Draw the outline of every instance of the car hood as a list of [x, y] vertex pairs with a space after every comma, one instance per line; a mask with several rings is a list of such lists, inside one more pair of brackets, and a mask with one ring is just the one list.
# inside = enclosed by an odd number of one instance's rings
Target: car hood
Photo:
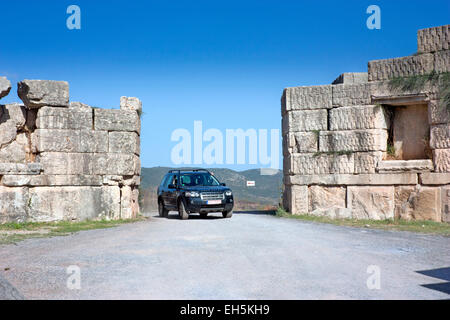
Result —
[[186, 191], [208, 192], [224, 192], [232, 189], [228, 188], [230, 187], [222, 186], [201, 186], [197, 186], [195, 187], [183, 187], [182, 189]]

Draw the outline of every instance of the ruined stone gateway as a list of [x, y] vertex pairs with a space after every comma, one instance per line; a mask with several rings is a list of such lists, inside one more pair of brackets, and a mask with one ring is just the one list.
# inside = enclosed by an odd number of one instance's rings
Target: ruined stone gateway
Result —
[[286, 88], [282, 97], [282, 113], [284, 189], [283, 206], [293, 214], [325, 215], [334, 218], [428, 220], [450, 222], [450, 25], [418, 30], [418, 54], [406, 57], [368, 62], [368, 73], [344, 73], [330, 85]]
[[[79, 102], [69, 102], [69, 85], [65, 81], [25, 80], [18, 83], [18, 94], [23, 103], [0, 105], [0, 223], [10, 222], [100, 219], [124, 219], [136, 217], [139, 211], [138, 201], [140, 178], [140, 114], [143, 106], [137, 98], [120, 97], [120, 109], [102, 109], [94, 108]], [[5, 77], [0, 77], [0, 99], [10, 92], [11, 84]]]

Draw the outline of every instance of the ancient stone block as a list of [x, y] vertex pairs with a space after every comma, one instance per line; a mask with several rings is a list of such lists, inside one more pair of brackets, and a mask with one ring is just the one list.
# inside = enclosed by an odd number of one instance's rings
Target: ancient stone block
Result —
[[339, 155], [335, 154], [331, 155], [325, 154], [292, 154], [292, 174], [309, 175], [321, 174], [354, 173], [354, 159], [353, 154], [343, 155]]
[[318, 133], [314, 132], [294, 132], [296, 133], [291, 133], [289, 136], [291, 137], [290, 142], [291, 140], [293, 145], [292, 148], [292, 153], [305, 153], [309, 152], [309, 153], [318, 151]]
[[430, 141], [430, 147], [433, 149], [443, 149], [450, 148], [450, 123], [446, 123], [448, 124], [436, 125], [431, 126]]
[[0, 163], [0, 175], [14, 174], [17, 175], [30, 175], [39, 174], [43, 169], [43, 168], [42, 164], [38, 163], [29, 163], [25, 164], [21, 163]]
[[383, 156], [383, 152], [379, 151], [375, 151], [377, 152], [358, 152], [354, 153], [354, 162], [355, 166], [354, 171], [356, 174], [369, 173], [375, 173], [378, 164], [381, 160]]
[[308, 186], [300, 186], [294, 185], [286, 188], [285, 193], [284, 204], [285, 202], [285, 207], [290, 213], [295, 214], [306, 214], [308, 211]]
[[369, 185], [416, 185], [418, 182], [418, 175], [415, 173], [400, 173], [398, 174], [360, 174], [356, 175], [350, 174], [336, 174], [332, 175], [328, 174], [308, 175], [299, 175], [285, 176], [285, 183], [289, 185], [297, 184], [308, 185], [360, 185], [364, 186]]
[[418, 30], [417, 36], [418, 48], [418, 52], [422, 53], [439, 51], [442, 50], [450, 50], [450, 25], [444, 25], [446, 26], [441, 26], [429, 28]]
[[111, 109], [95, 109], [94, 118], [94, 122], [95, 130], [116, 131], [124, 131], [135, 132], [140, 133], [140, 121], [137, 112], [131, 111]]
[[28, 193], [28, 189], [23, 187], [17, 188], [12, 188], [8, 187], [0, 186], [0, 223], [13, 222], [25, 222], [27, 219]]
[[344, 73], [334, 80], [332, 84], [334, 85], [339, 84], [352, 84], [367, 83], [368, 81], [368, 73], [364, 72], [356, 72], [354, 73]]
[[36, 123], [36, 127], [39, 129], [78, 129], [92, 130], [93, 125], [93, 121], [92, 110], [89, 108], [78, 108], [72, 107], [72, 103], [70, 108], [64, 108], [44, 107], [40, 108], [37, 114]]
[[344, 107], [332, 109], [330, 111], [330, 130], [344, 130], [367, 129], [387, 129], [389, 125], [389, 118], [385, 112], [383, 107], [369, 105], [371, 106], [366, 106]]
[[446, 105], [439, 100], [433, 100], [428, 103], [428, 118], [429, 124], [435, 125], [438, 124], [443, 124], [450, 123], [450, 109], [446, 107]]
[[371, 186], [349, 186], [347, 189], [347, 208], [352, 209], [352, 217], [358, 219], [370, 219], [377, 220], [394, 219], [394, 186], [377, 187]]
[[342, 84], [334, 85], [332, 89], [332, 102], [333, 106], [337, 106], [370, 105], [371, 103], [371, 96], [370, 83], [361, 83], [359, 84]]
[[450, 221], [450, 186], [445, 186], [441, 188], [441, 209], [442, 221], [445, 222], [449, 223]]
[[88, 219], [99, 219], [103, 218], [120, 219], [120, 188], [115, 186], [105, 186], [103, 187], [38, 187], [29, 189], [28, 218], [31, 221], [41, 222], [46, 221], [59, 221], [64, 220], [68, 221], [75, 220], [80, 221]]
[[378, 167], [378, 172], [382, 173], [405, 172], [417, 172], [432, 171], [434, 168], [432, 160], [425, 159], [423, 160], [384, 160], [379, 162]]
[[[44, 173], [50, 175], [75, 175], [79, 174], [86, 175], [93, 175], [98, 173], [95, 171], [96, 165], [94, 161], [94, 154], [86, 153], [78, 153], [56, 152], [44, 152], [39, 155], [39, 161], [44, 169]], [[107, 165], [105, 161], [103, 165]]]
[[136, 132], [122, 132], [116, 131], [118, 132], [109, 132], [109, 148], [108, 152], [113, 153], [133, 153], [139, 155], [140, 153], [140, 139]]
[[87, 152], [108, 152], [108, 133], [105, 131], [81, 130], [51, 129], [36, 129], [32, 136], [32, 143], [38, 152], [74, 152], [78, 153]]
[[368, 74], [369, 81], [389, 80], [398, 77], [403, 77], [427, 74], [433, 70], [434, 66], [434, 58], [432, 54], [420, 54], [422, 55], [411, 56], [399, 58], [380, 60], [369, 61], [368, 66]]
[[129, 186], [123, 186], [121, 189], [121, 219], [129, 219], [136, 218], [139, 212], [138, 195], [137, 189], [132, 188]]
[[441, 221], [441, 191], [439, 187], [423, 187], [419, 185], [417, 186], [400, 186], [395, 188], [395, 217], [404, 220], [424, 220]]
[[443, 185], [450, 184], [450, 173], [440, 173], [426, 172], [420, 174], [420, 184], [425, 185]]
[[18, 104], [8, 104], [0, 107], [0, 148], [2, 148], [16, 139], [17, 131], [22, 129], [26, 122], [26, 113], [25, 109], [22, 105]]
[[11, 84], [9, 80], [5, 77], [0, 77], [0, 99], [8, 95], [11, 89]]
[[331, 187], [311, 186], [309, 189], [309, 210], [310, 214], [317, 215], [323, 215], [328, 216], [332, 218], [350, 218], [351, 214], [350, 210], [346, 210], [346, 187]]
[[433, 150], [433, 161], [436, 173], [437, 172], [450, 172], [450, 149], [435, 149], [437, 150]]
[[302, 131], [327, 130], [327, 110], [305, 110], [301, 111], [292, 111], [283, 116], [282, 124], [283, 128], [283, 134], [290, 132]]
[[45, 106], [64, 107], [69, 107], [69, 85], [67, 82], [63, 81], [35, 80], [24, 80], [18, 83], [18, 94], [20, 98], [29, 109], [38, 108]]
[[382, 100], [389, 99], [388, 104], [395, 104], [404, 105], [411, 104], [411, 100], [420, 100], [420, 102], [424, 102], [428, 99], [426, 98], [437, 99], [435, 96], [438, 94], [439, 88], [436, 83], [430, 82], [426, 82], [421, 86], [417, 86], [412, 88], [406, 87], [400, 83], [401, 84], [396, 84], [396, 82], [391, 82], [391, 80], [386, 80], [382, 81], [375, 81], [370, 83], [370, 90], [371, 96], [373, 101], [377, 103], [386, 103]]
[[78, 112], [81, 111], [85, 111], [92, 112], [92, 107], [86, 104], [79, 102], [70, 102], [69, 107], [69, 108]]
[[385, 151], [387, 147], [387, 139], [388, 135], [386, 130], [378, 129], [369, 129], [367, 130], [337, 131], [321, 131], [319, 137], [319, 150], [323, 152], [360, 151]]
[[332, 85], [325, 85], [321, 86], [297, 87], [287, 88], [285, 95], [286, 103], [286, 111], [295, 110], [330, 108], [332, 107]]
[[19, 133], [14, 140], [0, 149], [0, 163], [6, 163], [10, 162], [25, 163], [28, 159], [27, 155], [31, 152], [31, 150], [27, 136], [25, 133]]
[[[119, 175], [132, 176], [136, 174], [138, 170], [140, 175], [140, 163], [138, 163], [139, 157], [131, 154], [107, 153], [105, 154], [96, 154], [92, 157], [94, 169], [95, 174], [106, 175]], [[139, 168], [136, 167], [139, 165]]]
[[91, 175], [47, 175], [44, 174], [40, 175], [6, 175], [2, 177], [1, 183], [6, 186], [73, 186], [100, 186], [103, 184], [103, 180], [101, 176]]
[[434, 70], [439, 73], [450, 72], [450, 50], [446, 50], [444, 51], [440, 51], [435, 53], [434, 56]]
[[122, 96], [120, 99], [120, 110], [136, 111], [139, 115], [142, 114], [142, 103], [139, 98], [133, 97], [128, 97]]

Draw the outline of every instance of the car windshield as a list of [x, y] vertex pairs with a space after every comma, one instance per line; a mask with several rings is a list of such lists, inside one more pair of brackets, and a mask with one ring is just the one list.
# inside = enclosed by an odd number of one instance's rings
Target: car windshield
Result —
[[187, 187], [204, 186], [219, 186], [220, 184], [218, 180], [212, 175], [210, 173], [204, 172], [197, 172], [195, 173], [187, 173], [181, 174], [180, 178], [181, 186]]

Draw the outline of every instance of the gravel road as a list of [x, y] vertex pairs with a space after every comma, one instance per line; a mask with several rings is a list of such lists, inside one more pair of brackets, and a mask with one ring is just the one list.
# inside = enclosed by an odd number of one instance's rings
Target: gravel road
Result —
[[[450, 238], [412, 233], [362, 229], [306, 222], [254, 213], [237, 213], [230, 219], [222, 219], [220, 214], [203, 219], [195, 216], [185, 221], [178, 220], [174, 213], [167, 219], [158, 217], [153, 213], [147, 221], [123, 225], [110, 229], [84, 231], [65, 237], [26, 240], [15, 245], [0, 245], [0, 298], [51, 299], [449, 299], [450, 263]], [[69, 265], [80, 269], [80, 288], [76, 289], [77, 273], [67, 274]], [[74, 281], [67, 287], [68, 279]]]

